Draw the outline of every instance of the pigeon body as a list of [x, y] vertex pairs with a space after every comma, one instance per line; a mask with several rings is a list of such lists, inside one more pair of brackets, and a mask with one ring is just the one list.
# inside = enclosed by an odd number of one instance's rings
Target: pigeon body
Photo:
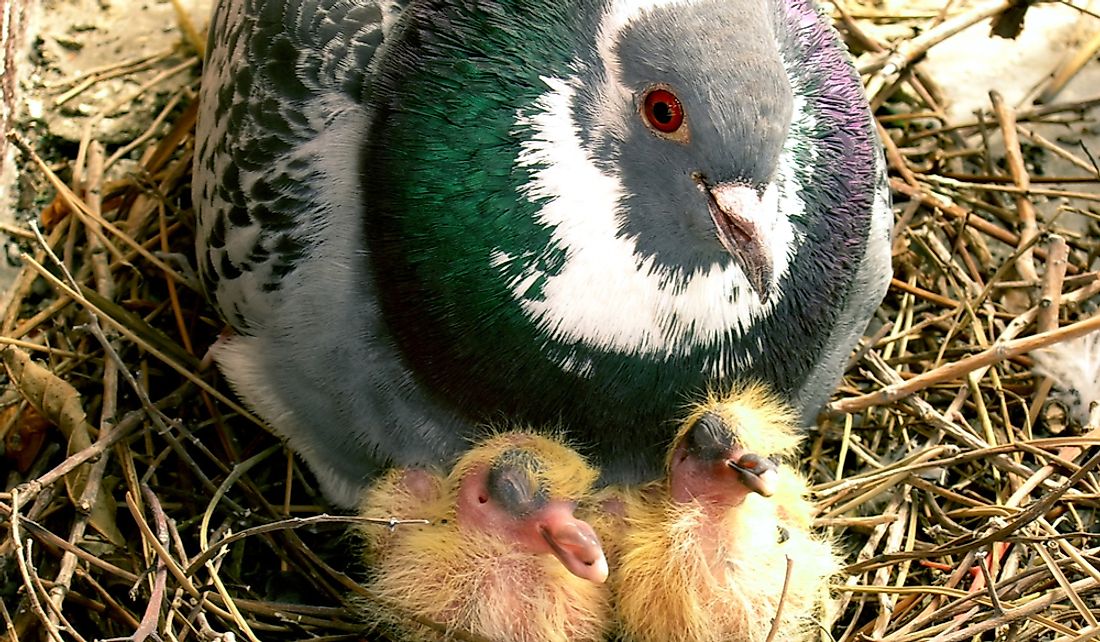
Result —
[[[828, 597], [828, 580], [839, 568], [830, 541], [810, 530], [813, 513], [805, 480], [781, 461], [798, 448], [796, 413], [761, 387], [747, 386], [721, 399], [713, 397], [698, 407], [684, 423], [669, 453], [666, 478], [638, 488], [603, 490], [604, 516], [597, 522], [612, 565], [610, 580], [619, 638], [627, 642], [765, 642], [777, 617], [775, 640], [794, 641], [817, 639], [815, 623]], [[790, 581], [786, 580], [788, 559], [791, 566]]]
[[391, 613], [376, 606], [368, 611], [377, 621], [404, 624], [402, 639], [415, 641], [444, 639], [437, 630], [412, 624], [412, 616], [433, 622], [448, 630], [464, 630], [498, 642], [597, 642], [603, 639], [609, 619], [607, 590], [602, 584], [609, 570], [594, 529], [572, 514], [578, 502], [588, 497], [597, 474], [577, 453], [553, 439], [521, 432], [506, 432], [488, 439], [466, 453], [447, 476], [422, 469], [394, 469], [379, 479], [365, 495], [359, 513], [369, 517], [432, 520], [425, 526], [402, 525], [390, 530], [374, 525], [363, 528], [366, 555], [371, 565], [370, 589], [387, 604], [399, 607]]
[[810, 0], [611, 0], [533, 1], [222, 0], [215, 10], [201, 98], [194, 186], [200, 228], [198, 251], [206, 290], [237, 334], [215, 347], [214, 356], [237, 392], [309, 462], [330, 499], [347, 506], [384, 466], [433, 466], [454, 460], [485, 424], [500, 420], [561, 429], [599, 465], [605, 483], [633, 483], [657, 478], [683, 401], [738, 378], [765, 381], [811, 422], [837, 383], [842, 367], [888, 284], [890, 212], [882, 157], [860, 84], [836, 35]]

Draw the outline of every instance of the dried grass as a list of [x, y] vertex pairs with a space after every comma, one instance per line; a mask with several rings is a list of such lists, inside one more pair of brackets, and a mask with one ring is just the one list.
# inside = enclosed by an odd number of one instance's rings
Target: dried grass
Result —
[[[959, 27], [995, 18], [1010, 29], [1016, 3], [1006, 0], [973, 11], [889, 16], [852, 2], [838, 7], [838, 21], [856, 54], [884, 129], [895, 202], [895, 281], [878, 314], [879, 329], [858, 354], [802, 462], [816, 479], [822, 526], [837, 533], [851, 560], [831, 635], [838, 640], [1086, 640], [1100, 635], [1097, 521], [1100, 411], [1079, 427], [1063, 406], [1047, 403], [1054, 381], [1032, 373], [1030, 351], [1094, 331], [1100, 321], [1091, 311], [1099, 287], [1095, 222], [1079, 234], [1037, 217], [1035, 204], [1055, 200], [1061, 210], [1096, 214], [1098, 197], [1073, 186], [1100, 182], [1100, 170], [1091, 156], [1048, 142], [1029, 129], [1039, 121], [1095, 118], [1100, 100], [1014, 110], [995, 96], [983, 117], [967, 124], [948, 121], [933, 81], [917, 65], [921, 55]], [[189, 267], [195, 229], [189, 194], [194, 87], [171, 100], [151, 130], [111, 156], [89, 134], [73, 160], [50, 166], [16, 136], [26, 170], [48, 178], [58, 196], [38, 217], [42, 232], [19, 227], [24, 266], [0, 325], [8, 383], [0, 400], [0, 430], [12, 470], [0, 495], [0, 595], [6, 639], [358, 639], [363, 634], [348, 601], [369, 599], [353, 578], [363, 575], [346, 528], [356, 518], [326, 515], [315, 486], [296, 461], [237, 402], [203, 355], [223, 326], [201, 296]], [[922, 24], [922, 34], [886, 47], [860, 30], [861, 19]], [[1031, 176], [1025, 157], [1068, 156], [1081, 172], [1071, 177]], [[104, 181], [105, 170], [121, 156], [140, 158], [140, 170], [117, 182]], [[1052, 97], [1072, 68], [1044, 89]]]

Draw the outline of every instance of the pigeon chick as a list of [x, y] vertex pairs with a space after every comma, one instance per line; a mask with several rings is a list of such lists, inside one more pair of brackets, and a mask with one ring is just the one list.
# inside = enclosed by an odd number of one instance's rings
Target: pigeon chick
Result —
[[[593, 528], [573, 515], [576, 503], [587, 496], [598, 474], [575, 452], [554, 439], [521, 432], [506, 432], [487, 439], [464, 454], [447, 477], [420, 469], [397, 469], [380, 478], [365, 495], [359, 512], [365, 516], [431, 519], [429, 526], [399, 526], [391, 531], [371, 526], [363, 530], [367, 558], [371, 566], [370, 588], [386, 603], [399, 606], [397, 611], [374, 613], [378, 621], [407, 622], [409, 615], [441, 624], [446, 630], [462, 629], [498, 642], [581, 642], [602, 640], [608, 620], [606, 580], [608, 565]], [[427, 627], [406, 627], [406, 640], [437, 640], [440, 635]]]
[[659, 477], [670, 436], [660, 428], [675, 418], [683, 399], [751, 377], [781, 391], [809, 423], [826, 400], [890, 280], [890, 212], [884, 162], [862, 86], [838, 37], [812, 0], [218, 0], [212, 20], [200, 99], [194, 171], [199, 266], [205, 289], [235, 334], [212, 349], [220, 368], [242, 398], [306, 459], [331, 501], [353, 507], [363, 487], [387, 467], [434, 466], [457, 457], [484, 424], [504, 418], [521, 425], [557, 426], [594, 458], [606, 482], [637, 483]]
[[[779, 460], [795, 451], [799, 441], [794, 412], [761, 387], [749, 386], [721, 399], [712, 397], [695, 409], [678, 432], [667, 460], [667, 478], [636, 489], [608, 489], [601, 503], [620, 519], [604, 518], [600, 523], [612, 562], [611, 588], [620, 636], [630, 642], [764, 642], [785, 596], [775, 641], [811, 640], [813, 619], [828, 597], [828, 580], [839, 568], [831, 543], [811, 530], [812, 508], [806, 499], [807, 483]], [[790, 580], [784, 589], [788, 560], [792, 563]]]

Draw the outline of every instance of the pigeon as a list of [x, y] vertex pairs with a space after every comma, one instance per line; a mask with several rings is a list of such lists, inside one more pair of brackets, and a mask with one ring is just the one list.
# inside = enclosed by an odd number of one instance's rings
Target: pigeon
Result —
[[414, 625], [417, 620], [435, 622], [444, 630], [462, 630], [498, 642], [600, 642], [610, 619], [605, 581], [609, 569], [598, 538], [591, 525], [573, 515], [579, 502], [587, 498], [598, 474], [575, 452], [557, 440], [521, 431], [510, 431], [493, 436], [470, 448], [446, 475], [422, 468], [392, 469], [367, 490], [359, 510], [363, 516], [405, 520], [421, 518], [431, 520], [427, 526], [399, 525], [391, 530], [373, 524], [363, 527], [364, 550], [372, 569], [368, 586], [384, 605], [396, 605], [396, 609], [370, 608], [367, 615], [376, 622], [401, 625], [403, 641], [439, 640], [438, 630]]
[[807, 482], [782, 460], [796, 451], [800, 440], [796, 412], [760, 385], [746, 385], [723, 397], [713, 395], [696, 407], [680, 428], [668, 456], [665, 478], [639, 487], [605, 489], [598, 500], [604, 510], [596, 525], [607, 548], [612, 566], [610, 580], [618, 639], [628, 642], [763, 642], [769, 639], [793, 641], [817, 639], [814, 617], [825, 612], [829, 594], [828, 582], [840, 568], [830, 540], [812, 530], [813, 507], [806, 498]]
[[562, 431], [601, 470], [601, 484], [641, 483], [661, 476], [676, 416], [686, 401], [735, 380], [756, 379], [776, 390], [810, 425], [827, 399], [889, 283], [891, 213], [883, 155], [860, 81], [838, 37], [812, 0], [220, 0], [214, 11], [200, 96], [193, 183], [199, 269], [207, 294], [234, 331], [211, 349], [231, 387], [309, 464], [331, 502], [352, 508], [366, 485], [389, 467], [430, 467], [455, 459], [495, 421]]

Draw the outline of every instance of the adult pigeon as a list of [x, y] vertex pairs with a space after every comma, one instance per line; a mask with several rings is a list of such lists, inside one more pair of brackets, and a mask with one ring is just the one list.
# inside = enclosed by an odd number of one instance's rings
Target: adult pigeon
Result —
[[860, 83], [840, 40], [810, 0], [223, 0], [214, 11], [202, 88], [194, 178], [200, 269], [208, 294], [237, 333], [215, 346], [214, 357], [237, 392], [308, 461], [330, 500], [352, 507], [361, 489], [387, 465], [426, 466], [452, 460], [493, 420], [560, 429], [601, 467], [604, 482], [639, 482], [658, 477], [684, 401], [737, 379], [757, 379], [779, 391], [811, 422], [837, 383], [842, 367], [888, 284], [890, 208], [883, 159]]
[[448, 474], [421, 468], [394, 469], [379, 479], [365, 494], [359, 512], [367, 517], [426, 518], [432, 523], [422, 526], [401, 525], [390, 531], [372, 524], [363, 528], [366, 556], [371, 565], [370, 589], [384, 603], [396, 609], [372, 608], [367, 611], [375, 620], [404, 626], [400, 639], [418, 642], [443, 638], [430, 629], [410, 625], [414, 619], [433, 621], [448, 630], [460, 629], [498, 642], [600, 642], [610, 619], [605, 581], [609, 568], [593, 527], [573, 514], [579, 502], [588, 498], [598, 473], [575, 452], [557, 440], [524, 432], [505, 432], [482, 441], [463, 455]]

